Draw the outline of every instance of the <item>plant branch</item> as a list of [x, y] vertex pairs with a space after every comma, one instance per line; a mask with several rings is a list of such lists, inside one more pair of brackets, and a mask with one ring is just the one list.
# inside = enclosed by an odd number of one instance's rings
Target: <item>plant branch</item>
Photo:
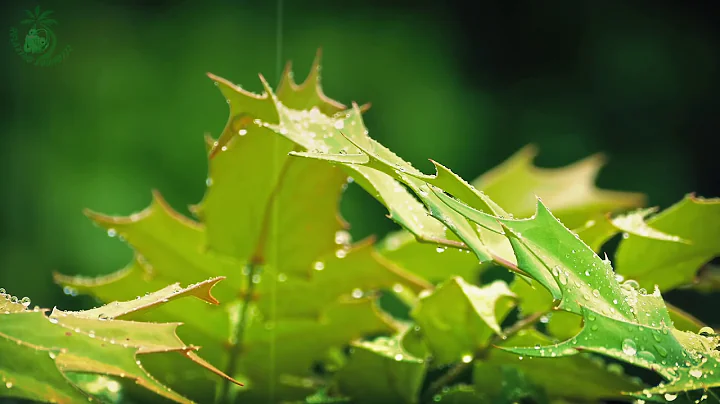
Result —
[[[231, 331], [234, 338], [233, 343], [229, 350], [229, 357], [228, 364], [226, 368], [225, 374], [232, 375], [236, 372], [239, 359], [242, 353], [242, 345], [248, 320], [249, 306], [252, 301], [255, 287], [255, 283], [252, 278], [256, 275], [259, 265], [256, 261], [251, 261], [249, 265], [249, 269], [247, 277], [248, 281], [248, 286], [245, 294], [243, 298], [242, 307], [240, 308], [239, 319], [234, 330]], [[221, 391], [216, 401], [219, 403], [229, 404], [233, 401], [230, 395], [230, 390], [231, 384], [228, 380], [224, 380], [221, 389]]]
[[430, 385], [420, 400], [421, 403], [429, 403], [434, 402], [433, 397], [444, 388], [452, 383], [473, 364], [474, 359], [485, 357], [493, 346], [501, 340], [512, 336], [529, 326], [533, 325], [543, 316], [548, 312], [538, 312], [520, 320], [503, 332], [504, 338], [499, 335], [495, 334], [488, 344], [478, 350], [473, 356], [473, 360], [459, 363], [454, 366], [446, 373]]

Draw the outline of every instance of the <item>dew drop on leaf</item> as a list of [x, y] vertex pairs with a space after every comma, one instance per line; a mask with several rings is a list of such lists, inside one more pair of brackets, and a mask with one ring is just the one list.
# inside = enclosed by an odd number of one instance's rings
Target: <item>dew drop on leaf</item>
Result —
[[363, 291], [360, 289], [357, 288], [353, 290], [351, 294], [353, 298], [358, 298], [358, 299], [362, 297], [363, 295]]
[[5, 384], [5, 386], [7, 389], [11, 389], [13, 387], [13, 383], [9, 381], [8, 380]]
[[319, 261], [318, 261], [313, 264], [313, 268], [318, 271], [322, 271], [325, 267], [323, 262]]
[[692, 369], [689, 371], [689, 375], [693, 377], [698, 378], [702, 377], [703, 373], [702, 370], [698, 369]]
[[699, 330], [698, 334], [702, 336], [711, 336], [715, 334], [715, 332], [713, 328], [709, 327], [705, 326], [707, 327], [703, 327]]
[[117, 231], [113, 228], [111, 228], [107, 230], [107, 235], [110, 237], [115, 237], [117, 235]]
[[401, 354], [396, 354], [394, 358], [397, 361], [401, 361], [403, 359], [403, 355]]
[[677, 398], [677, 394], [667, 393], [664, 395], [665, 400], [669, 401], [673, 401]]
[[632, 339], [624, 339], [622, 343], [622, 347], [621, 345], [622, 350], [625, 354], [633, 356], [637, 353], [637, 349], [636, 344]]
[[467, 354], [463, 356], [462, 357], [461, 359], [463, 363], [469, 363], [473, 360], [473, 356], [468, 354]]
[[660, 345], [655, 345], [655, 347], [657, 351], [662, 357], [666, 357], [668, 353], [667, 350], [667, 349]]
[[592, 292], [593, 296], [598, 297], [600, 297], [600, 293], [598, 289], [594, 289]]
[[647, 351], [641, 351], [637, 353], [638, 358], [643, 359], [650, 362], [654, 362], [656, 359], [654, 355], [651, 352]]

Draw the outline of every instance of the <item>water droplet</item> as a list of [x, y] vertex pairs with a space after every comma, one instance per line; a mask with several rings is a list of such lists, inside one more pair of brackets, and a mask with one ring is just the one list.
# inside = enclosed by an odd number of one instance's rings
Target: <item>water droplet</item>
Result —
[[400, 284], [394, 284], [392, 288], [393, 291], [397, 293], [402, 293], [404, 289], [402, 285]]
[[13, 387], [13, 383], [9, 381], [8, 380], [5, 384], [5, 386], [7, 389], [11, 389]]
[[279, 282], [285, 282], [287, 279], [287, 275], [283, 273], [279, 273], [277, 278]]
[[238, 131], [238, 135], [241, 136], [245, 136], [247, 134], [247, 130], [245, 129], [241, 129]]
[[57, 324], [59, 322], [57, 318], [51, 318], [53, 317], [49, 318], [49, 321], [54, 324]]
[[444, 252], [447, 248], [448, 247], [441, 246], [437, 246], [436, 248], [436, 252], [440, 253]]
[[20, 302], [24, 307], [28, 307], [31, 303], [31, 299], [27, 297], [23, 297], [20, 301]]
[[637, 354], [638, 358], [643, 359], [650, 362], [655, 362], [656, 358], [655, 357], [651, 352], [642, 350], [644, 351], [639, 351]]
[[346, 245], [350, 244], [351, 240], [351, 234], [348, 232], [344, 230], [340, 230], [335, 233], [335, 243], [339, 245]]
[[553, 276], [557, 277], [560, 273], [560, 267], [556, 265], [556, 266], [553, 267], [551, 271]]
[[568, 280], [566, 275], [561, 272], [558, 277], [559, 282], [563, 285], [567, 285]]
[[590, 276], [591, 274], [589, 270], [586, 270], [585, 273], [586, 276]]
[[689, 371], [689, 375], [693, 377], [698, 378], [702, 377], [703, 373], [702, 370], [695, 368], [696, 369], [692, 369]]
[[600, 293], [598, 289], [594, 289], [592, 292], [593, 296], [598, 297], [600, 297]]
[[351, 294], [353, 298], [360, 298], [363, 296], [363, 292], [361, 289], [357, 288], [353, 290]]
[[473, 356], [472, 355], [466, 354], [467, 355], [463, 355], [461, 359], [463, 363], [469, 363], [473, 360]]
[[542, 347], [538, 344], [536, 344], [534, 347], [534, 349], [538, 350]]
[[107, 230], [107, 235], [110, 237], [115, 237], [117, 235], [117, 231], [113, 228], [111, 228]]
[[313, 264], [313, 268], [318, 271], [322, 271], [325, 267], [323, 262], [319, 261], [318, 261]]
[[655, 345], [655, 347], [657, 351], [662, 357], [666, 357], [668, 353], [667, 350], [667, 349], [660, 345]]
[[49, 357], [52, 359], [55, 359], [57, 356], [54, 352], [50, 351], [49, 353]]
[[677, 394], [667, 393], [666, 394], [665, 392], [664, 397], [667, 401], [673, 401], [677, 398]]
[[261, 276], [258, 274], [254, 274], [251, 279], [252, 283], [258, 284], [261, 280]]
[[635, 342], [631, 339], [624, 339], [621, 346], [623, 352], [627, 355], [634, 356], [637, 352], [637, 350]]
[[344, 122], [343, 120], [339, 120], [334, 123], [334, 127], [339, 130], [343, 129], [344, 127]]
[[708, 337], [709, 336], [713, 336], [715, 333], [714, 329], [710, 327], [703, 327], [699, 330], [698, 334], [702, 336]]
[[335, 256], [340, 259], [344, 258], [347, 254], [347, 251], [344, 249], [339, 249], [335, 252]]

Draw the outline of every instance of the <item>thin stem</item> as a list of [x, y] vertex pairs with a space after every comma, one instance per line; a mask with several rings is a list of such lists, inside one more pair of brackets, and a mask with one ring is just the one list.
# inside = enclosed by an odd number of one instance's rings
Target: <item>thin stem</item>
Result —
[[[481, 358], [486, 356], [488, 352], [496, 343], [500, 342], [503, 338], [496, 334], [487, 345], [479, 349], [474, 355], [473, 360], [459, 363], [454, 366], [446, 373], [430, 385], [421, 399], [420, 403], [428, 403], [433, 402], [434, 396], [444, 388], [452, 383], [471, 366], [476, 358]], [[525, 328], [535, 323], [548, 312], [538, 312], [520, 320], [504, 331], [505, 338], [509, 338]]]
[[[229, 353], [229, 359], [225, 373], [233, 378], [237, 368], [239, 359], [242, 353], [242, 345], [247, 324], [249, 307], [252, 301], [255, 287], [253, 280], [254, 275], [256, 275], [259, 265], [253, 261], [249, 265], [249, 269], [247, 277], [248, 281], [248, 286], [242, 304], [239, 315], [240, 317], [235, 328], [232, 332], [234, 336], [233, 344], [230, 348]], [[224, 379], [220, 394], [217, 401], [218, 403], [231, 404], [233, 400], [230, 394], [231, 381]]]

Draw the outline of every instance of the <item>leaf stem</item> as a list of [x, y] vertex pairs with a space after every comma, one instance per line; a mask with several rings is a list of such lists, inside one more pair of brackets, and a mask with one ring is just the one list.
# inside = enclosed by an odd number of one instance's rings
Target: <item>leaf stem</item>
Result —
[[[242, 307], [240, 307], [239, 320], [236, 324], [235, 328], [231, 331], [234, 338], [233, 343], [229, 350], [229, 357], [228, 364], [226, 368], [225, 374], [232, 375], [236, 372], [239, 359], [242, 353], [242, 345], [247, 324], [247, 320], [249, 307], [252, 301], [255, 287], [255, 283], [252, 278], [256, 275], [259, 265], [256, 261], [252, 261], [248, 264], [249, 268], [247, 277], [248, 281], [248, 286], [242, 302]], [[224, 380], [221, 389], [221, 391], [216, 402], [224, 404], [231, 404], [233, 401], [230, 390], [231, 384], [228, 380]]]
[[473, 364], [474, 359], [485, 357], [491, 348], [502, 339], [506, 339], [514, 335], [525, 328], [534, 324], [543, 316], [548, 312], [537, 312], [518, 321], [504, 331], [504, 338], [496, 334], [487, 345], [479, 349], [474, 355], [473, 360], [459, 363], [454, 366], [445, 374], [431, 384], [422, 396], [420, 403], [430, 403], [434, 402], [433, 397], [445, 387], [452, 383]]

